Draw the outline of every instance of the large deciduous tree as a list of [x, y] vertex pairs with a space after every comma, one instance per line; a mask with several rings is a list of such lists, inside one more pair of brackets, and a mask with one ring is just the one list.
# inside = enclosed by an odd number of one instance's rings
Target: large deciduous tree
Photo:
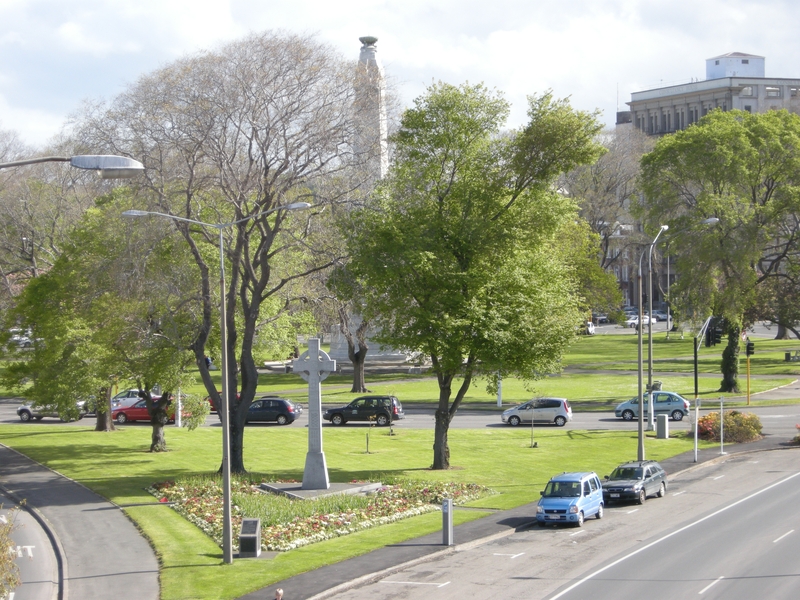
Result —
[[[248, 409], [255, 395], [259, 375], [253, 350], [260, 328], [268, 327], [280, 311], [292, 311], [299, 296], [293, 285], [309, 274], [326, 268], [338, 260], [335, 251], [320, 252], [329, 241], [312, 226], [317, 217], [326, 217], [325, 205], [342, 200], [359, 187], [364, 170], [351, 168], [368, 162], [370, 149], [354, 144], [359, 132], [355, 107], [355, 62], [344, 61], [329, 47], [308, 36], [267, 33], [250, 36], [218, 50], [180, 60], [142, 78], [107, 107], [96, 107], [83, 116], [77, 131], [82, 138], [117, 154], [128, 154], [143, 162], [146, 170], [141, 192], [141, 208], [212, 224], [231, 223], [224, 231], [223, 246], [227, 274], [226, 305], [227, 339], [222, 343], [228, 359], [227, 380], [232, 471], [244, 472], [243, 439]], [[201, 319], [191, 346], [205, 387], [218, 406], [221, 400], [204, 360], [207, 354], [217, 354], [210, 345], [218, 314], [217, 276], [219, 265], [217, 230], [172, 220], [190, 250], [200, 275]], [[293, 213], [281, 209], [298, 201], [314, 204], [311, 210]]]
[[531, 380], [560, 370], [560, 357], [582, 319], [574, 265], [569, 261], [570, 252], [562, 246], [560, 234], [572, 227], [577, 212], [573, 202], [553, 189], [558, 174], [596, 159], [603, 150], [594, 140], [599, 128], [594, 115], [573, 110], [565, 100], [554, 100], [550, 94], [530, 98], [527, 125], [516, 131], [502, 131], [510, 107], [500, 95], [481, 86], [436, 84], [404, 113], [395, 141], [395, 161], [374, 202], [356, 215], [364, 224], [350, 236], [351, 271], [365, 283], [365, 315], [377, 325], [379, 342], [430, 356], [440, 389], [436, 415], [433, 469], [447, 469], [450, 464], [448, 428], [475, 376], [482, 373], [491, 378], [514, 373]]
[[[737, 390], [738, 356], [741, 329], [751, 319], [768, 317], [784, 327], [795, 327], [796, 310], [786, 310], [786, 304], [798, 305], [796, 276], [800, 268], [800, 116], [782, 110], [756, 114], [740, 111], [724, 112], [716, 109], [690, 128], [662, 138], [642, 162], [642, 180], [644, 195], [641, 212], [646, 222], [653, 226], [667, 223], [677, 234], [671, 244], [671, 253], [676, 256], [680, 277], [674, 289], [686, 311], [726, 317], [728, 344], [723, 356], [721, 392]], [[711, 217], [719, 218], [718, 225], [701, 236], [694, 231], [701, 221]]]

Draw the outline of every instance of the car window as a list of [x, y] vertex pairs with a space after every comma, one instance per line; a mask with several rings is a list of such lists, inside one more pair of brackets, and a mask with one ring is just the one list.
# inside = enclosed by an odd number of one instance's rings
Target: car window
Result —
[[583, 483], [583, 495], [588, 497], [591, 493], [591, 488], [588, 480]]
[[552, 481], [547, 484], [544, 494], [545, 497], [579, 497], [581, 494], [581, 486], [580, 482], [554, 482]]
[[592, 491], [593, 492], [597, 491], [598, 487], [596, 480], [593, 478], [591, 479], [590, 479], [588, 483], [589, 483]]
[[252, 403], [249, 409], [250, 410], [260, 410], [262, 406], [263, 401], [257, 401]]

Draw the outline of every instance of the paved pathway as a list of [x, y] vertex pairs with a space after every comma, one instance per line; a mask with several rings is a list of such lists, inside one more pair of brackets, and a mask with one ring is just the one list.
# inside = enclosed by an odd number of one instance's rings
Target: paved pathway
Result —
[[158, 600], [160, 591], [158, 562], [152, 549], [121, 509], [79, 484], [0, 444], [0, 486], [4, 493], [17, 501], [24, 499], [28, 507], [36, 511], [54, 544], [54, 550], [61, 563], [63, 582], [59, 595], [60, 599], [99, 600]]

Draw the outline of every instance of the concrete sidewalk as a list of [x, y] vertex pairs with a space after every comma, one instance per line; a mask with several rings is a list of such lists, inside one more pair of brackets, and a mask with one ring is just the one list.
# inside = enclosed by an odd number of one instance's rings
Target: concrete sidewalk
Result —
[[120, 508], [79, 484], [0, 444], [0, 488], [18, 502], [24, 499], [27, 507], [34, 510], [53, 541], [54, 550], [61, 563], [62, 588], [58, 598], [71, 599], [157, 600], [160, 594], [158, 561], [152, 548]]
[[[241, 600], [268, 600], [274, 597], [274, 589], [279, 588], [285, 589], [285, 595], [293, 600], [321, 600], [358, 585], [381, 579], [415, 564], [428, 561], [444, 554], [461, 550], [507, 536], [535, 523], [537, 497], [532, 503], [505, 511], [500, 511], [484, 518], [454, 527], [454, 539], [456, 546], [449, 547], [442, 546], [442, 533], [440, 532], [379, 549], [364, 555], [298, 575], [241, 597]], [[724, 457], [718, 448], [699, 450], [697, 463], [694, 462], [694, 452], [688, 452], [659, 462], [671, 477], [678, 473]], [[725, 445], [724, 450], [727, 455], [743, 452], [775, 450], [788, 447], [787, 440], [767, 435], [762, 440], [746, 444]]]

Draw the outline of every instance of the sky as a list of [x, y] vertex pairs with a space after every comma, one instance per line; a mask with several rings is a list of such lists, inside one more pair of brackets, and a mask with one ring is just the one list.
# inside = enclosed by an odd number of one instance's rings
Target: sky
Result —
[[766, 57], [766, 76], [800, 78], [800, 11], [793, 0], [217, 0], [0, 0], [0, 129], [16, 130], [23, 142], [40, 149], [58, 134], [85, 101], [110, 100], [142, 76], [179, 58], [215, 48], [254, 32], [281, 30], [313, 36], [332, 45], [345, 59], [358, 59], [361, 36], [377, 36], [378, 55], [388, 76], [393, 80], [403, 106], [409, 106], [433, 81], [484, 83], [503, 92], [512, 105], [509, 127], [524, 123], [528, 96], [551, 89], [556, 97], [569, 97], [574, 108], [601, 111], [601, 121], [613, 126], [617, 110], [624, 110], [632, 92], [705, 78], [705, 59], [731, 52], [743, 52]]

